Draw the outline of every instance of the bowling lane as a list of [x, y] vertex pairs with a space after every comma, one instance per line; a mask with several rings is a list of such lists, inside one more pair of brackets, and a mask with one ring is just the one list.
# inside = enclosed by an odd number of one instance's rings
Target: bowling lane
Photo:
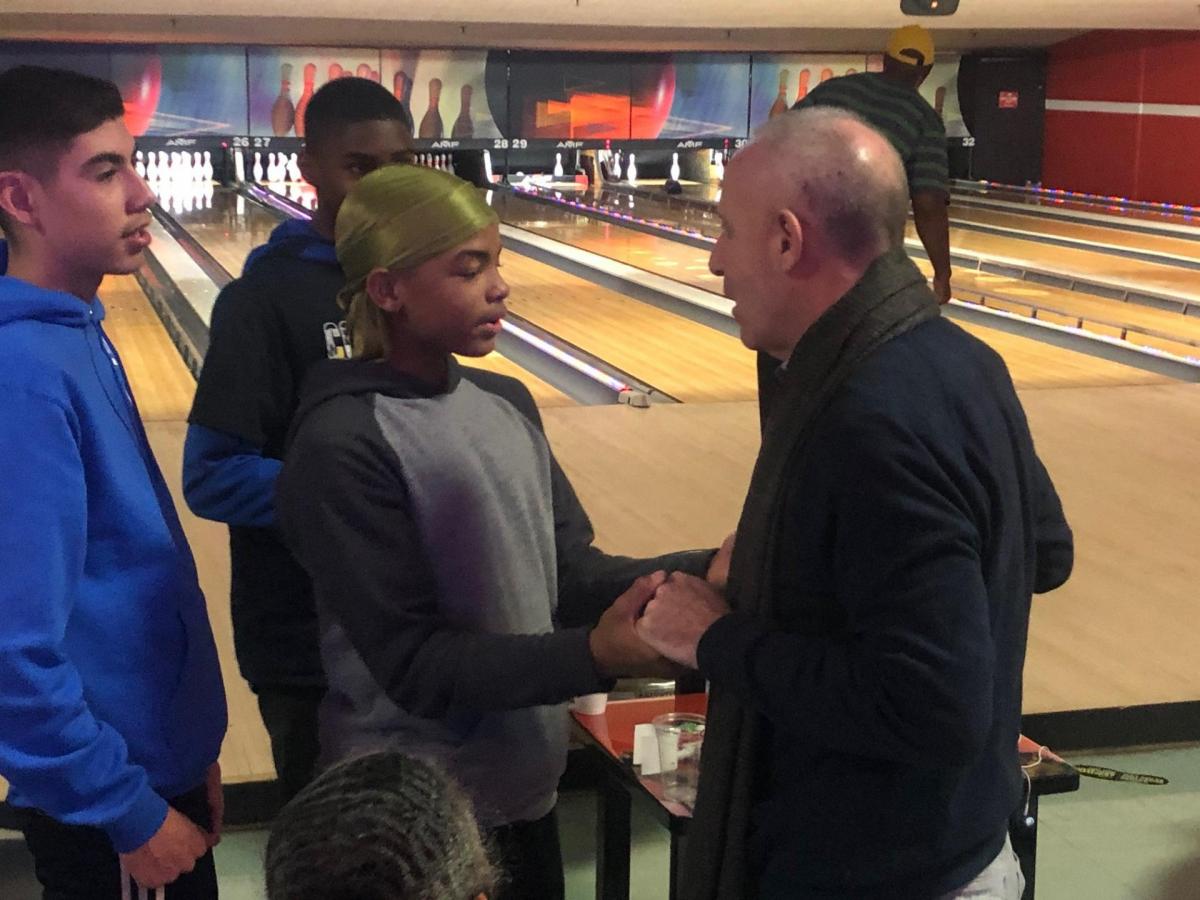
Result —
[[[600, 255], [717, 293], [721, 287], [721, 280], [707, 272], [708, 252], [700, 248], [626, 228], [578, 213], [497, 191], [493, 199], [506, 222]], [[987, 342], [1004, 357], [1018, 386], [1031, 389], [1082, 386], [1157, 383], [1168, 379], [1141, 370], [993, 329], [972, 325], [967, 329]], [[708, 276], [702, 280], [696, 276], [702, 266]], [[661, 267], [658, 260], [665, 260], [672, 265]], [[1163, 313], [1181, 319], [1187, 318], [1173, 313]], [[670, 393], [674, 393], [663, 385], [656, 385]], [[1133, 306], [1112, 301], [1117, 306]], [[566, 327], [556, 321], [555, 327]]]
[[189, 212], [173, 206], [168, 211], [200, 244], [212, 256], [234, 277], [241, 273], [246, 258], [250, 251], [268, 240], [271, 232], [281, 221], [279, 214], [260, 204], [250, 200], [233, 190], [219, 190], [213, 195], [211, 208], [197, 208]]
[[[226, 270], [235, 276], [241, 272], [247, 255], [255, 247], [267, 241], [271, 232], [281, 221], [280, 214], [233, 191], [219, 191], [213, 196], [212, 209], [172, 210], [172, 215]], [[574, 405], [575, 401], [548, 382], [532, 374], [494, 351], [486, 357], [462, 360], [466, 364], [518, 378], [529, 388], [539, 406], [550, 407]]]
[[1106, 245], [1126, 250], [1140, 251], [1177, 257], [1191, 261], [1200, 261], [1200, 240], [1142, 233], [1098, 225], [1055, 220], [1028, 214], [952, 204], [950, 211], [951, 224], [973, 224], [1011, 229], [1040, 235], [1086, 242], [1102, 247]]
[[[721, 294], [722, 280], [710, 272], [708, 266], [709, 251], [664, 237], [659, 237], [580, 213], [568, 207], [539, 202], [505, 191], [496, 191], [491, 201], [505, 223], [545, 236], [700, 289]], [[650, 215], [657, 216], [660, 211], [655, 208]]]
[[1185, 228], [1189, 231], [1200, 231], [1200, 208], [1190, 214], [1168, 210], [1157, 210], [1134, 205], [1072, 197], [1066, 194], [1057, 195], [1046, 192], [1037, 193], [999, 186], [989, 187], [968, 182], [958, 182], [953, 189], [953, 199], [994, 201], [1018, 207], [1029, 207], [1034, 214], [1041, 209], [1056, 212], [1076, 212], [1088, 215], [1102, 214], [1106, 217], [1125, 219], [1139, 223], [1161, 224]]
[[[1200, 303], [1200, 276], [1195, 269], [1125, 257], [1098, 250], [1061, 246], [1037, 240], [1037, 233], [1172, 255], [1200, 262], [1200, 242], [1142, 234], [1098, 226], [1062, 222], [990, 211], [951, 208], [951, 219], [1030, 231], [1031, 237], [989, 234], [952, 224], [950, 231], [951, 252], [991, 258], [1044, 271], [1067, 273], [1079, 278], [1133, 288]], [[619, 212], [666, 223], [674, 228], [693, 229], [712, 239], [719, 233], [719, 220], [696, 209], [671, 204], [666, 196], [633, 196], [616, 188], [599, 191], [596, 201]], [[907, 227], [906, 238], [915, 244], [920, 240], [911, 221]]]
[[503, 256], [504, 276], [511, 289], [507, 304], [511, 311], [546, 331], [663, 392], [686, 403], [753, 399], [758, 392], [754, 356], [735, 338], [707, 326], [625, 296], [508, 250]]
[[[986, 305], [1027, 316], [1037, 307], [1037, 319], [1076, 327], [1183, 356], [1197, 356], [1196, 342], [1200, 342], [1200, 317], [1097, 296], [1011, 277], [958, 268], [955, 275], [955, 295], [970, 302], [982, 302], [986, 296]], [[506, 197], [502, 214], [507, 222], [715, 293], [721, 292], [721, 280], [707, 271], [708, 251], [667, 237], [661, 238], [582, 214], [570, 208], [552, 206], [521, 197], [500, 194], [497, 198]], [[667, 220], [668, 210], [642, 200], [633, 208], [647, 219]], [[620, 192], [608, 192], [601, 197], [623, 202]], [[930, 276], [932, 269], [928, 262], [918, 259], [917, 264]]]

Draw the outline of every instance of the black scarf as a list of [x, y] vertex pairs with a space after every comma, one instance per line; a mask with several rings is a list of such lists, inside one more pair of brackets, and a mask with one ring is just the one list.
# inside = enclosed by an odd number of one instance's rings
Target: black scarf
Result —
[[[832, 307], [802, 336], [777, 384], [759, 386], [765, 397], [762, 442], [739, 523], [727, 591], [733, 608], [771, 624], [779, 600], [771, 591], [776, 560], [778, 524], [787, 487], [799, 472], [813, 424], [846, 379], [881, 345], [940, 313], [923, 275], [900, 248], [878, 258], [854, 287]], [[686, 848], [682, 895], [691, 900], [742, 900], [753, 894], [746, 852], [760, 749], [761, 719], [747, 704], [713, 684], [709, 702], [700, 787]]]

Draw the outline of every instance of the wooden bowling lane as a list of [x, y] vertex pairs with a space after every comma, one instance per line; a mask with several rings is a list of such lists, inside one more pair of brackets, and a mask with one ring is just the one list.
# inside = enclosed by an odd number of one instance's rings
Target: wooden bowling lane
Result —
[[181, 421], [187, 418], [195, 388], [195, 381], [135, 277], [127, 276], [108, 276], [101, 285], [99, 296], [105, 308], [104, 327], [123, 360], [143, 421]]
[[684, 402], [709, 402], [725, 400], [748, 400], [756, 396], [756, 374], [754, 358], [737, 339], [709, 327], [601, 287], [553, 267], [509, 251], [502, 257], [504, 276], [511, 289], [507, 304], [512, 312], [544, 330], [644, 382]]
[[499, 353], [494, 351], [483, 357], [459, 357], [459, 361], [466, 366], [482, 369], [515, 378], [523, 382], [530, 392], [539, 408], [546, 408], [576, 405], [576, 401], [549, 383], [529, 372]]
[[[952, 225], [950, 230], [951, 250], [970, 256], [979, 256], [1041, 271], [1067, 274], [1078, 278], [1200, 303], [1200, 271], [1174, 265], [1124, 257], [1103, 251], [1061, 246], [1039, 241], [1035, 238], [990, 234]], [[1034, 233], [1086, 236], [1080, 238], [1137, 249], [1144, 247], [1200, 260], [1200, 243], [1184, 239], [1159, 237], [1099, 227], [1017, 217]], [[695, 219], [657, 199], [638, 197], [633, 208], [646, 218], [660, 219], [682, 227], [695, 227]], [[707, 289], [699, 272], [680, 260], [674, 262], [675, 271], [693, 278], [664, 273]], [[1006, 214], [967, 210], [963, 215], [982, 222], [998, 215], [1013, 228], [1012, 219], [1003, 219]], [[614, 209], [629, 209], [627, 201], [613, 191], [603, 196], [615, 199]], [[910, 222], [905, 233], [910, 241], [919, 242], [914, 225]], [[549, 219], [520, 211], [535, 223]], [[960, 209], [951, 211], [952, 218], [960, 217]], [[711, 228], [702, 230], [711, 237]]]
[[[1200, 274], [1194, 269], [1118, 256], [1098, 251], [1059, 246], [1028, 239], [991, 234], [951, 227], [951, 251], [1000, 263], [1073, 277], [1084, 280], [1200, 304]], [[915, 228], [910, 222], [906, 233], [910, 240], [917, 240]]]
[[[1164, 351], [1183, 357], [1200, 357], [1200, 316], [1183, 315], [1174, 311], [1092, 295], [1005, 276], [970, 270], [960, 269], [955, 271], [953, 283], [954, 296], [958, 299], [1064, 326], [1077, 327], [1095, 334], [1121, 339], [1133, 344]], [[923, 259], [915, 259], [916, 264], [928, 276], [932, 277], [932, 265]]]
[[[522, 219], [536, 226], [530, 229], [552, 238], [628, 264], [672, 277], [689, 258], [694, 266], [707, 262], [706, 250], [625, 228], [582, 215], [571, 213], [518, 197], [507, 208], [516, 208], [513, 224], [517, 218], [535, 214], [544, 208], [549, 214], [559, 213], [559, 224], [549, 219]], [[1166, 380], [1163, 376], [993, 329], [972, 325], [967, 329], [988, 343], [1003, 356], [1018, 386], [1028, 388], [1056, 388], [1068, 386], [1154, 383]], [[671, 254], [676, 265], [663, 270], [657, 268], [653, 260]], [[702, 288], [720, 292], [720, 280], [710, 274], [710, 281]], [[514, 301], [510, 297], [510, 306], [521, 315]], [[638, 370], [619, 366], [640, 377]], [[520, 292], [514, 286], [513, 297], [520, 299]], [[1182, 319], [1187, 318], [1174, 313], [1162, 313]], [[1110, 301], [1119, 306], [1134, 306]], [[672, 394], [664, 385], [656, 385]]]
[[[1041, 712], [1200, 700], [1200, 669], [1195, 664], [1193, 537], [1200, 526], [1200, 487], [1192, 474], [1200, 446], [1200, 386], [1175, 384], [1025, 392], [1022, 396], [1039, 450], [1060, 491], [1076, 540], [1076, 571], [1064, 589], [1034, 599], [1025, 676], [1025, 711]], [[736, 524], [759, 442], [757, 407], [752, 402], [652, 407], [647, 410], [597, 407], [549, 410], [544, 418], [553, 447], [592, 517], [600, 545], [610, 552], [644, 554], [689, 547], [715, 546]]]
[[577, 212], [569, 208], [539, 202], [504, 192], [497, 192], [493, 203], [505, 223], [567, 243], [596, 254], [717, 294], [722, 292], [722, 279], [712, 274], [708, 267], [709, 251], [664, 237], [659, 237]]
[[174, 218], [199, 242], [202, 247], [234, 277], [241, 274], [246, 257], [252, 249], [267, 242], [273, 229], [281, 223], [280, 215], [228, 188], [215, 192], [211, 209], [199, 209], [189, 212], [173, 213]]
[[[1185, 357], [1199, 355], [1195, 342], [1200, 342], [1200, 317], [1043, 284], [1029, 280], [960, 268], [955, 271], [955, 295], [975, 303], [986, 297], [986, 305], [1022, 315], [1035, 315], [1040, 320], [1068, 326], [1081, 326], [1086, 330]], [[674, 270], [695, 271], [707, 254], [704, 250], [667, 239], [662, 241], [678, 249], [656, 244], [653, 254], [646, 246], [632, 247], [633, 241], [627, 237], [604, 241], [582, 227], [587, 216], [571, 214], [562, 216], [564, 234], [571, 235], [571, 241], [603, 255], [613, 255], [618, 248], [625, 247], [625, 260], [639, 266], [638, 260], [652, 259], [674, 252]], [[640, 201], [637, 208], [654, 207], [647, 215], [678, 224], [685, 220], [670, 218], [679, 212], [652, 201]], [[693, 278], [692, 285], [719, 292], [719, 280], [714, 277], [707, 279]], [[624, 194], [609, 192], [599, 196], [600, 203], [624, 203]], [[1134, 240], [1146, 236], [1100, 228], [1094, 229]], [[932, 266], [919, 257], [916, 262], [928, 276], [932, 274]], [[550, 233], [549, 220], [544, 220], [540, 230]], [[641, 234], [630, 229], [619, 229], [624, 235]], [[1194, 279], [1200, 283], [1200, 273], [1193, 273]], [[1195, 242], [1195, 249], [1200, 252], [1200, 242]]]
[[1014, 211], [1007, 211], [953, 204], [950, 209], [951, 225], [978, 225], [1002, 228], [1093, 244], [1102, 251], [1106, 245], [1119, 249], [1160, 254], [1195, 262], [1200, 260], [1200, 240], [1146, 233], [1080, 222], [1061, 221]]

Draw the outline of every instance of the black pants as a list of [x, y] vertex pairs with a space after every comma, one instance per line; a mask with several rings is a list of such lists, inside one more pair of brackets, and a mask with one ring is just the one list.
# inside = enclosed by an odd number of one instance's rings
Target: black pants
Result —
[[326, 688], [270, 685], [256, 685], [254, 689], [263, 721], [270, 737], [273, 760], [277, 774], [280, 802], [286, 803], [314, 778], [319, 751], [318, 726], [318, 710]]
[[[43, 900], [122, 900], [122, 890], [119, 858], [107, 835], [99, 828], [66, 825], [35, 809], [26, 813], [23, 829], [27, 845], [34, 858], [36, 877], [43, 887]], [[214, 900], [219, 896], [212, 850], [196, 862], [194, 870], [157, 892], [156, 900]], [[204, 785], [168, 801], [170, 805], [205, 830], [211, 828], [211, 814]], [[130, 897], [139, 900], [139, 893], [135, 883], [131, 883]], [[152, 891], [146, 896], [156, 897]]]
[[563, 900], [565, 893], [563, 863], [556, 812], [552, 810], [547, 816], [532, 822], [519, 822], [500, 827], [490, 832], [488, 837], [496, 852], [503, 871], [503, 880], [497, 896], [499, 900]]

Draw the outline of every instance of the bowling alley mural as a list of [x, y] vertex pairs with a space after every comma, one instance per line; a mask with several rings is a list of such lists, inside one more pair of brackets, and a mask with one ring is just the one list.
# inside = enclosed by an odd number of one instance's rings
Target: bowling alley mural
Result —
[[750, 104], [750, 129], [751, 133], [769, 119], [787, 111], [819, 84], [830, 79], [867, 70], [868, 59], [865, 55], [777, 54], [757, 54], [752, 57]]
[[499, 83], [489, 92], [489, 52], [484, 50], [385, 50], [382, 54], [382, 83], [406, 105], [413, 115], [415, 136], [421, 140], [458, 140], [463, 141], [499, 138], [506, 133], [507, 109], [506, 84], [506, 53], [494, 54], [502, 61], [491, 73], [492, 80], [499, 76]]
[[746, 98], [749, 86], [748, 57], [711, 54], [578, 54], [515, 51], [510, 57], [509, 106], [515, 133], [527, 138], [588, 141], [674, 139], [693, 137], [740, 137], [746, 135]]
[[21, 63], [69, 68], [114, 81], [122, 93], [127, 127], [134, 136], [225, 135], [243, 133], [247, 123], [246, 54], [242, 47], [192, 46], [82, 47], [51, 45], [0, 45], [0, 69]]
[[[642, 139], [739, 138], [747, 136], [747, 116], [746, 101], [750, 86], [749, 56], [723, 54], [674, 54], [632, 63], [631, 89], [631, 138]], [[667, 108], [666, 119], [659, 119], [659, 110]]]
[[369, 78], [378, 82], [382, 82], [380, 52], [376, 49], [252, 47], [247, 51], [249, 102], [249, 135], [304, 138], [304, 113], [314, 92], [333, 79], [350, 76]]

